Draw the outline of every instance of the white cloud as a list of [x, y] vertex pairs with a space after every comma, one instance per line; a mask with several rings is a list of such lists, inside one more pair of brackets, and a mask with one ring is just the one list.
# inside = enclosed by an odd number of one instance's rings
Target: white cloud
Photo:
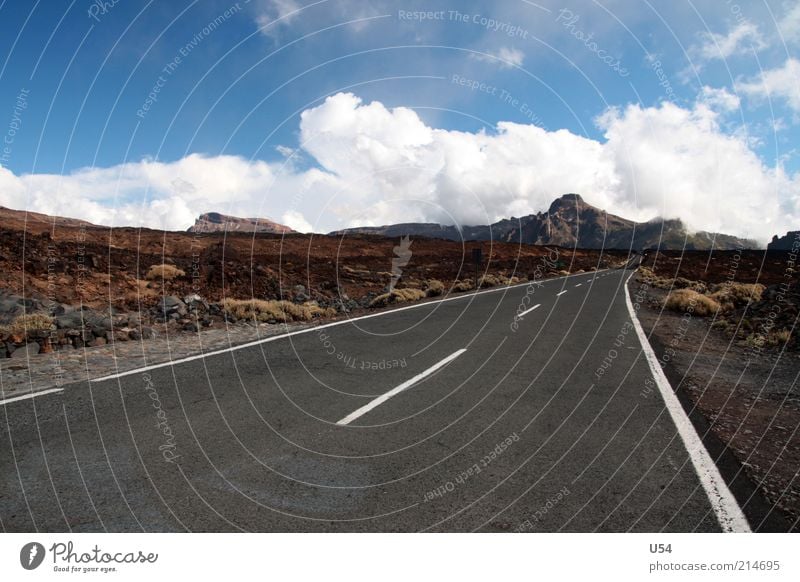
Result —
[[174, 162], [166, 163], [149, 160], [122, 164], [108, 168], [84, 168], [67, 175], [39, 174], [15, 176], [7, 170], [0, 168], [0, 203], [17, 208], [85, 219], [96, 223], [112, 225], [141, 225], [170, 229], [186, 229], [200, 212], [226, 207], [244, 210], [252, 207], [274, 180], [276, 169], [262, 161], [248, 161], [235, 156], [206, 157], [196, 153]]
[[363, 2], [363, 0], [337, 0], [325, 3], [320, 6], [318, 2], [311, 1], [301, 2], [297, 0], [256, 0], [255, 21], [259, 28], [261, 33], [272, 38], [279, 38], [282, 29], [304, 25], [310, 30], [315, 30], [335, 23], [350, 22], [349, 28], [353, 31], [362, 31], [367, 27], [371, 17], [374, 17], [381, 13], [376, 2]]
[[695, 68], [701, 68], [706, 63], [713, 60], [725, 60], [733, 56], [761, 50], [767, 46], [757, 26], [753, 23], [743, 20], [730, 29], [727, 34], [723, 34], [711, 32], [705, 32], [701, 34], [701, 44], [690, 47], [689, 56], [693, 59]]
[[295, 210], [289, 210], [283, 214], [280, 222], [298, 232], [305, 233], [313, 232], [314, 228], [305, 218], [301, 213]]
[[487, 51], [484, 54], [472, 53], [472, 55], [475, 59], [497, 65], [503, 68], [521, 67], [524, 63], [525, 55], [522, 51], [511, 47], [500, 47], [499, 49]]
[[610, 110], [598, 120], [608, 140], [604, 147], [614, 158], [617, 171], [621, 179], [619, 190], [622, 204], [633, 204], [632, 213], [638, 212], [640, 219], [653, 210], [662, 215], [681, 217], [691, 228], [751, 236], [765, 241], [770, 232], [784, 231], [800, 217], [800, 176], [787, 176], [781, 168], [768, 168], [749, 147], [745, 137], [725, 134], [720, 129], [714, 112], [702, 103], [689, 110], [667, 103], [658, 108], [627, 107], [624, 111]]
[[769, 97], [783, 99], [793, 111], [800, 113], [800, 59], [789, 58], [781, 67], [764, 71], [757, 77], [737, 82], [736, 87], [737, 91], [758, 99], [763, 99]]
[[608, 110], [596, 120], [606, 139], [600, 142], [564, 130], [548, 131], [534, 125], [500, 122], [495, 131], [463, 132], [428, 127], [411, 108], [389, 109], [379, 102], [365, 103], [352, 94], [338, 93], [300, 116], [300, 150], [316, 165], [309, 169], [230, 156], [207, 157], [195, 154], [171, 163], [145, 161], [101, 169], [82, 169], [68, 175], [15, 175], [0, 167], [0, 204], [110, 224], [142, 224], [158, 228], [185, 229], [199, 213], [213, 210], [243, 216], [277, 217], [297, 230], [327, 231], [347, 226], [415, 221], [478, 224], [544, 210], [560, 193], [579, 192], [591, 203], [614, 213], [644, 221], [658, 215], [681, 218], [693, 229], [713, 230], [767, 240], [773, 234], [787, 230], [800, 221], [800, 175], [789, 176], [780, 168], [767, 168], [741, 135], [725, 133], [709, 100], [724, 107], [733, 106], [732, 94], [709, 88], [701, 101], [689, 110], [670, 103], [648, 108], [637, 106]]
[[715, 111], [728, 112], [737, 110], [740, 106], [740, 98], [736, 95], [731, 93], [725, 88], [714, 88], [707, 86], [703, 86], [699, 97], [700, 101]]
[[275, 26], [289, 24], [300, 12], [303, 7], [297, 0], [261, 0], [260, 5], [260, 9], [256, 16], [256, 23], [261, 28], [261, 32], [266, 35], [274, 35], [276, 32]]
[[293, 156], [296, 152], [296, 150], [292, 148], [283, 145], [279, 145], [274, 149], [285, 158], [289, 158]]
[[779, 30], [785, 42], [800, 42], [800, 3], [795, 0], [794, 4], [790, 4], [788, 9], [778, 24]]

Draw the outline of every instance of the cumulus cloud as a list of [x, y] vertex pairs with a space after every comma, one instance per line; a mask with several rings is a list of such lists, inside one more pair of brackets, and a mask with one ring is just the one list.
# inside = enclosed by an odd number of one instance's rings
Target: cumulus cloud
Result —
[[605, 131], [606, 143], [604, 147], [613, 157], [621, 181], [618, 191], [624, 204], [633, 204], [631, 211], [644, 218], [643, 213], [655, 211], [662, 215], [681, 217], [691, 228], [724, 232], [766, 239], [770, 233], [785, 230], [800, 217], [800, 176], [788, 177], [781, 168], [768, 168], [748, 146], [746, 138], [723, 134], [717, 122], [717, 114], [701, 103], [688, 110], [666, 102], [658, 108], [630, 106], [623, 110], [611, 110], [600, 117], [598, 123]]
[[323, 232], [347, 226], [415, 221], [479, 224], [545, 210], [556, 196], [568, 192], [580, 192], [589, 202], [610, 212], [641, 220], [661, 216], [682, 218], [692, 229], [713, 230], [766, 240], [773, 234], [787, 230], [800, 220], [800, 176], [766, 166], [741, 135], [725, 133], [718, 120], [719, 110], [735, 106], [734, 95], [708, 87], [692, 109], [665, 102], [657, 107], [630, 106], [610, 109], [595, 119], [604, 139], [594, 140], [565, 130], [549, 131], [535, 125], [503, 122], [490, 130], [465, 132], [428, 127], [412, 109], [401, 107], [391, 109], [378, 102], [365, 103], [354, 94], [338, 93], [300, 115], [300, 148], [312, 167], [243, 159], [235, 156], [208, 157], [195, 154], [169, 164], [150, 160], [101, 169], [82, 169], [67, 175], [17, 175], [0, 168], [0, 203], [8, 206], [82, 218], [105, 224], [141, 224], [159, 228], [184, 229], [202, 212], [214, 210], [244, 216], [276, 217], [297, 230]]
[[796, 113], [800, 113], [800, 59], [790, 58], [780, 67], [763, 71], [759, 76], [741, 81], [736, 84], [737, 91], [758, 99], [772, 98], [785, 100], [788, 106]]
[[766, 48], [767, 44], [757, 26], [751, 22], [744, 20], [738, 23], [725, 34], [710, 32], [701, 33], [700, 44], [690, 47], [689, 56], [693, 59], [696, 68], [700, 68], [706, 63], [713, 60], [724, 60], [736, 55], [745, 54], [754, 50], [758, 51]]
[[779, 22], [778, 25], [779, 30], [785, 42], [800, 42], [800, 3], [796, 2], [794, 4], [790, 4], [787, 11]]
[[479, 54], [473, 53], [474, 58], [481, 61], [491, 63], [503, 68], [521, 67], [524, 63], [525, 55], [522, 51], [511, 47], [501, 47], [496, 50], [485, 51], [485, 54]]

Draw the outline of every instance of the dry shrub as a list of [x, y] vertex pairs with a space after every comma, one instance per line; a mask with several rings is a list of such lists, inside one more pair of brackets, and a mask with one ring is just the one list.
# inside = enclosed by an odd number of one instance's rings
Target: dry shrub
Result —
[[520, 278], [516, 276], [513, 276], [509, 278], [506, 278], [505, 283], [507, 285], [515, 285], [519, 283], [520, 282]]
[[709, 296], [721, 305], [724, 311], [730, 311], [737, 307], [745, 306], [751, 302], [760, 301], [765, 287], [760, 284], [748, 284], [733, 282], [728, 282], [712, 286], [712, 292]]
[[746, 337], [745, 344], [749, 347], [755, 349], [762, 349], [767, 346], [772, 347], [777, 347], [785, 345], [791, 338], [791, 331], [783, 329], [770, 331], [766, 336], [759, 333], [752, 333]]
[[697, 281], [690, 280], [682, 277], [679, 277], [674, 280], [672, 284], [674, 289], [681, 289], [686, 288], [691, 289], [699, 293], [707, 293], [707, 287], [705, 283]]
[[424, 298], [426, 294], [423, 290], [408, 288], [394, 289], [393, 292], [400, 299], [396, 302], [409, 302], [418, 300]]
[[563, 276], [569, 275], [571, 273], [568, 271], [563, 269], [558, 271], [558, 275]]
[[[656, 274], [649, 267], [641, 266], [638, 271], [639, 280], [647, 284], [652, 287], [662, 289], [683, 288], [675, 284], [676, 280], [660, 277]], [[692, 286], [692, 289], [701, 293], [701, 290]], [[684, 282], [689, 280], [683, 279]]]
[[465, 292], [474, 289], [474, 285], [473, 281], [468, 279], [459, 280], [454, 283], [452, 290], [454, 292]]
[[173, 265], [165, 264], [159, 265], [152, 265], [145, 276], [146, 280], [161, 280], [170, 281], [176, 278], [185, 276], [185, 272]]
[[426, 296], [426, 292], [418, 289], [405, 288], [401, 289], [395, 289], [388, 293], [375, 297], [370, 303], [370, 307], [384, 307], [391, 304], [398, 303], [412, 302], [423, 298]]
[[9, 324], [0, 326], [0, 332], [8, 334], [23, 335], [28, 331], [50, 330], [55, 329], [53, 316], [42, 313], [32, 313], [18, 316]]
[[790, 340], [791, 336], [791, 330], [782, 329], [780, 330], [776, 330], [770, 331], [766, 339], [767, 343], [772, 346], [780, 346], [786, 344]]
[[491, 274], [486, 274], [480, 279], [479, 288], [486, 288], [504, 285], [504, 280], [502, 277], [498, 277]]
[[445, 290], [445, 285], [441, 281], [433, 279], [426, 282], [426, 293], [427, 297], [434, 297], [439, 296], [443, 294]]
[[684, 313], [687, 312], [695, 314], [699, 316], [708, 316], [716, 314], [720, 309], [720, 304], [713, 299], [690, 289], [678, 289], [670, 292], [665, 301], [665, 308]]
[[305, 303], [301, 305], [286, 301], [250, 299], [244, 300], [227, 298], [223, 302], [224, 310], [238, 319], [250, 319], [262, 322], [273, 320], [282, 321], [309, 321], [317, 317], [329, 317], [335, 315], [335, 310], [331, 308], [322, 308], [314, 302]]

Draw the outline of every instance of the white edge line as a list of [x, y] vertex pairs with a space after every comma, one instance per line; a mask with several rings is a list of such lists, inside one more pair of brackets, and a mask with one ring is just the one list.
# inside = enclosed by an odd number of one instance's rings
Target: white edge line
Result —
[[628, 282], [635, 272], [625, 281], [625, 296], [627, 308], [651, 371], [672, 420], [675, 425], [692, 462], [696, 473], [722, 529], [726, 532], [748, 533], [752, 530], [747, 520], [712, 459], [679, 401], [674, 390], [666, 377], [635, 313], [628, 289]]
[[63, 392], [64, 388], [54, 388], [52, 389], [38, 391], [23, 395], [9, 398], [0, 401], [0, 406], [8, 404], [14, 402], [28, 399], [43, 395], [60, 392]]
[[[422, 302], [411, 305], [352, 318], [348, 318], [326, 324], [314, 326], [300, 330], [260, 339], [230, 347], [160, 363], [121, 372], [92, 379], [89, 382], [97, 383], [161, 368], [180, 364], [239, 350], [301, 334], [341, 325], [355, 321], [384, 316], [397, 312], [424, 307], [446, 302], [465, 299], [479, 295], [493, 293], [530, 285], [530, 281], [515, 285], [504, 286], [477, 292], [463, 294], [438, 300]], [[586, 275], [586, 273], [578, 273], [540, 281], [546, 283], [576, 276]], [[604, 269], [591, 273], [598, 273], [609, 270]]]
[[462, 348], [427, 369], [382, 395], [376, 398], [360, 408], [351, 413], [335, 424], [344, 426], [385, 402], [394, 396], [407, 389], [444, 366], [458, 357], [467, 350]]
[[518, 318], [522, 318], [523, 317], [527, 314], [538, 308], [542, 304], [537, 304], [532, 307], [518, 315]]

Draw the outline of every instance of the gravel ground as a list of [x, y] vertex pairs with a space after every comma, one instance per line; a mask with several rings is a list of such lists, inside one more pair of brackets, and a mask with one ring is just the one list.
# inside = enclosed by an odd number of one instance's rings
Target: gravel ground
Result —
[[161, 363], [189, 356], [217, 350], [294, 330], [305, 329], [309, 324], [262, 324], [257, 326], [240, 324], [204, 330], [198, 333], [161, 334], [158, 338], [149, 340], [117, 342], [104, 346], [62, 350], [32, 356], [27, 359], [0, 359], [0, 399], [11, 398], [42, 390], [55, 388], [153, 364]]
[[[641, 324], [660, 354], [661, 362], [677, 391], [684, 394], [708, 422], [711, 430], [733, 454], [743, 470], [761, 492], [766, 500], [786, 521], [787, 529], [798, 530], [800, 517], [800, 389], [797, 382], [800, 375], [800, 354], [775, 347], [756, 353], [745, 344], [711, 327], [711, 319], [675, 313], [661, 309], [667, 292], [647, 287], [639, 313]], [[631, 282], [631, 295], [639, 293], [640, 285], [634, 278]]]

